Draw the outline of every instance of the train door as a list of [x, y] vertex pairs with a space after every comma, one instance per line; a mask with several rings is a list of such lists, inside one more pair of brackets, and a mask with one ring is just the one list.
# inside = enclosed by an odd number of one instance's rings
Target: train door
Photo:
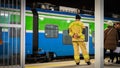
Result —
[[[83, 34], [85, 35], [85, 39], [86, 47], [89, 54], [89, 24], [88, 23], [84, 23], [85, 27], [83, 30]], [[81, 54], [81, 51], [80, 52]]]

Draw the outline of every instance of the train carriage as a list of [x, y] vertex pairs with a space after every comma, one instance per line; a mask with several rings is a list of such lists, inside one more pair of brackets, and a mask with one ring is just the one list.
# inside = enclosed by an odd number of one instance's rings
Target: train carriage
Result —
[[[37, 8], [38, 18], [38, 50], [38, 54], [46, 54], [52, 52], [52, 57], [68, 56], [73, 56], [73, 49], [71, 41], [71, 37], [68, 34], [68, 27], [71, 22], [75, 20], [75, 18], [74, 18], [76, 14], [67, 12], [46, 10]], [[20, 38], [20, 33], [19, 28], [4, 28], [0, 27], [0, 34], [1, 34], [0, 38], [3, 42], [0, 46], [1, 51], [0, 52], [0, 56], [1, 58], [3, 54], [3, 52], [5, 56], [9, 57], [8, 55], [8, 51], [10, 56], [11, 53], [15, 53], [16, 54], [20, 52], [19, 47], [20, 49], [20, 41], [19, 36]], [[93, 37], [92, 38], [94, 31], [94, 16], [86, 14], [80, 14], [81, 18], [82, 17], [81, 21], [83, 21], [86, 27], [84, 30], [86, 46], [88, 51], [90, 55], [94, 55], [94, 45], [92, 41]], [[26, 38], [25, 45], [25, 51], [26, 57], [27, 59], [27, 55], [32, 55], [33, 53], [33, 23], [34, 25], [33, 18], [34, 20], [33, 15], [34, 15], [31, 10], [32, 9], [27, 7], [26, 10], [26, 21], [25, 26], [26, 24], [26, 29], [25, 40]], [[16, 13], [20, 11], [15, 10], [17, 12], [15, 13], [11, 13], [10, 10], [14, 10], [15, 9], [10, 9], [4, 9], [5, 11], [1, 11], [0, 18], [0, 24], [4, 23], [8, 24], [12, 24], [16, 23], [19, 24], [20, 22], [20, 14], [18, 13]], [[112, 18], [106, 18], [105, 16], [105, 22], [109, 20], [116, 21], [116, 19]], [[104, 28], [108, 27], [106, 26], [108, 25], [104, 24]], [[7, 12], [8, 10], [10, 11], [8, 12]], [[12, 41], [12, 43], [9, 42]], [[17, 43], [14, 42], [18, 41], [17, 42]], [[2, 48], [4, 47], [5, 49]], [[13, 50], [8, 50], [11, 49]], [[12, 34], [12, 38], [11, 36]]]

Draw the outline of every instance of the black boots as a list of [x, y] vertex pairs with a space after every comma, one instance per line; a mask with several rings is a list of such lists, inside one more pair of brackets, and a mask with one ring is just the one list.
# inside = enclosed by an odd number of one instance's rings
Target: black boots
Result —
[[[87, 63], [87, 65], [91, 65], [91, 62], [90, 61], [85, 63]], [[77, 65], [81, 64], [79, 63], [79, 62], [75, 64]]]
[[87, 63], [87, 65], [91, 65], [91, 62], [90, 61], [85, 63]]
[[78, 65], [79, 65], [79, 61], [78, 63], [75, 64]]

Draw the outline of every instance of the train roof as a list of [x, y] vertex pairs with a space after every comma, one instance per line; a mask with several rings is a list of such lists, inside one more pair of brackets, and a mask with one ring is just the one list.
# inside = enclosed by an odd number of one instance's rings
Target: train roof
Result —
[[[58, 14], [66, 15], [75, 16], [77, 14], [68, 12], [56, 11], [47, 10], [43, 9], [37, 8], [36, 7], [37, 11], [49, 13]], [[94, 15], [86, 14], [80, 14], [81, 17], [86, 18], [95, 18], [95, 16]], [[9, 5], [5, 5], [1, 4], [0, 7], [2, 7], [9, 8], [7, 7], [15, 9], [20, 9], [19, 5], [18, 7], [13, 6], [15, 7]], [[103, 18], [106, 20], [111, 20], [116, 21], [120, 21], [120, 19], [118, 18], [105, 17]], [[30, 7], [26, 7], [26, 10], [31, 10], [31, 8]]]
[[[56, 11], [48, 10], [37, 8], [37, 11], [49, 13], [59, 14], [66, 15], [75, 16], [77, 14], [68, 12]], [[80, 14], [80, 16], [84, 18], [84, 17], [87, 18], [95, 18], [95, 16], [94, 15], [86, 14]], [[120, 21], [120, 19], [118, 18], [105, 17], [103, 18], [106, 20], [111, 20], [116, 21]], [[26, 10], [31, 10], [31, 8], [27, 7], [26, 6]]]

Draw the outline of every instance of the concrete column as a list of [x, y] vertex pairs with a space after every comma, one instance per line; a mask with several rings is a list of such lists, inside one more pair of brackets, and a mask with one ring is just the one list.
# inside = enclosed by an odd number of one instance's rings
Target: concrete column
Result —
[[24, 67], [25, 65], [25, 11], [26, 5], [25, 4], [26, 0], [21, 0], [21, 46], [20, 47], [21, 51], [20, 49], [21, 53], [20, 51], [21, 56], [20, 61], [21, 59], [20, 65], [21, 63], [21, 68], [26, 68]]
[[103, 23], [104, 25], [104, 0], [95, 0], [95, 68], [104, 68], [104, 62], [103, 57], [103, 53], [104, 45], [103, 47], [104, 43], [103, 45], [104, 41], [103, 38], [104, 40], [104, 35], [103, 37], [104, 33], [103, 35], [104, 30], [103, 26], [104, 27]]

